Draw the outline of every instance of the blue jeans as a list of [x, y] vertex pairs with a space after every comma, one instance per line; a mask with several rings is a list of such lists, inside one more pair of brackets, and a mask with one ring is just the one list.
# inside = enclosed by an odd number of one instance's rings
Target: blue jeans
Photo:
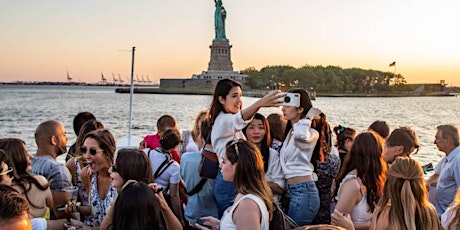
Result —
[[320, 205], [320, 201], [319, 197], [318, 190], [314, 181], [308, 181], [304, 182], [295, 184], [286, 184], [288, 196], [290, 199], [288, 214], [299, 226], [309, 225], [313, 220], [317, 214]]
[[214, 198], [215, 199], [218, 210], [218, 219], [222, 219], [221, 218], [225, 210], [232, 205], [233, 205], [234, 198], [236, 197], [237, 193], [237, 192], [234, 186], [233, 182], [224, 181], [223, 178], [221, 171], [219, 170], [218, 174], [214, 182], [214, 186], [213, 190]]

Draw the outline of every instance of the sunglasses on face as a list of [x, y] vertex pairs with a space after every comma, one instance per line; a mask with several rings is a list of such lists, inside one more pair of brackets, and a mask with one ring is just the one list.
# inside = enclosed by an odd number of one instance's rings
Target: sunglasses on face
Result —
[[10, 177], [11, 178], [13, 178], [14, 177], [13, 170], [11, 167], [9, 168], [7, 168], [9, 169], [4, 172], [2, 172], [1, 171], [0, 176], [6, 175]]
[[98, 150], [95, 148], [89, 148], [89, 149], [85, 146], [81, 146], [80, 149], [80, 151], [82, 154], [87, 153], [88, 149], [90, 151], [88, 152], [92, 155], [96, 155], [97, 152], [102, 152], [105, 150]]

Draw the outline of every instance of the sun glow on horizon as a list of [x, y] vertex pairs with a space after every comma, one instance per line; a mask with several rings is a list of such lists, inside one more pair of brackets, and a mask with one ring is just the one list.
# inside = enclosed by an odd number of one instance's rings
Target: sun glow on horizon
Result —
[[[232, 60], [235, 71], [251, 67], [260, 68], [270, 65], [289, 65], [297, 68], [306, 65], [339, 66], [343, 68], [358, 68], [394, 72], [388, 65], [396, 60], [396, 72], [402, 74], [409, 83], [437, 83], [444, 79], [450, 86], [460, 86], [460, 44], [460, 32], [455, 24], [460, 20], [455, 1], [447, 0], [441, 3], [425, 0], [391, 1], [363, 0], [353, 0], [345, 2], [335, 0], [283, 2], [268, 0], [263, 3], [252, 1], [222, 0], [227, 11], [226, 32], [232, 46]], [[77, 81], [98, 82], [102, 73], [111, 80], [112, 73], [125, 79], [130, 74], [131, 56], [129, 52], [119, 52], [136, 45], [135, 74], [147, 76], [159, 82], [159, 78], [186, 78], [207, 69], [210, 52], [209, 46], [214, 36], [213, 16], [215, 4], [210, 0], [195, 1], [177, 0], [163, 1], [111, 2], [107, 0], [95, 2], [87, 0], [69, 3], [53, 0], [45, 2], [22, 4], [16, 1], [5, 1], [0, 3], [0, 24], [3, 36], [0, 55], [0, 81], [66, 81], [66, 70]]]

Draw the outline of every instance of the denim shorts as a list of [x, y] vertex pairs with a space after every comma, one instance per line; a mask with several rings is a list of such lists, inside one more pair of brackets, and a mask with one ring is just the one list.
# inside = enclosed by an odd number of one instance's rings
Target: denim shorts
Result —
[[218, 218], [219, 220], [222, 216], [225, 210], [232, 205], [235, 198], [237, 194], [237, 192], [234, 186], [233, 182], [225, 181], [224, 182], [223, 177], [221, 171], [219, 170], [218, 174], [214, 182], [214, 186], [213, 191], [214, 196], [218, 210]]
[[295, 184], [286, 184], [287, 192], [288, 196], [290, 199], [288, 214], [299, 226], [310, 225], [319, 210], [320, 202], [318, 190], [314, 181], [308, 181], [304, 182]]

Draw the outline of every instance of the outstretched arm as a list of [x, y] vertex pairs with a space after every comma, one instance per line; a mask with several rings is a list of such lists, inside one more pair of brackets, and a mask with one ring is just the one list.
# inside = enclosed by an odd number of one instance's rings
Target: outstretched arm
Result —
[[281, 103], [278, 99], [284, 96], [283, 95], [278, 93], [282, 92], [278, 90], [274, 90], [269, 93], [262, 98], [258, 100], [254, 103], [248, 107], [242, 110], [241, 111], [242, 117], [245, 121], [250, 119], [257, 113], [260, 108], [265, 107], [276, 107], [281, 105]]

